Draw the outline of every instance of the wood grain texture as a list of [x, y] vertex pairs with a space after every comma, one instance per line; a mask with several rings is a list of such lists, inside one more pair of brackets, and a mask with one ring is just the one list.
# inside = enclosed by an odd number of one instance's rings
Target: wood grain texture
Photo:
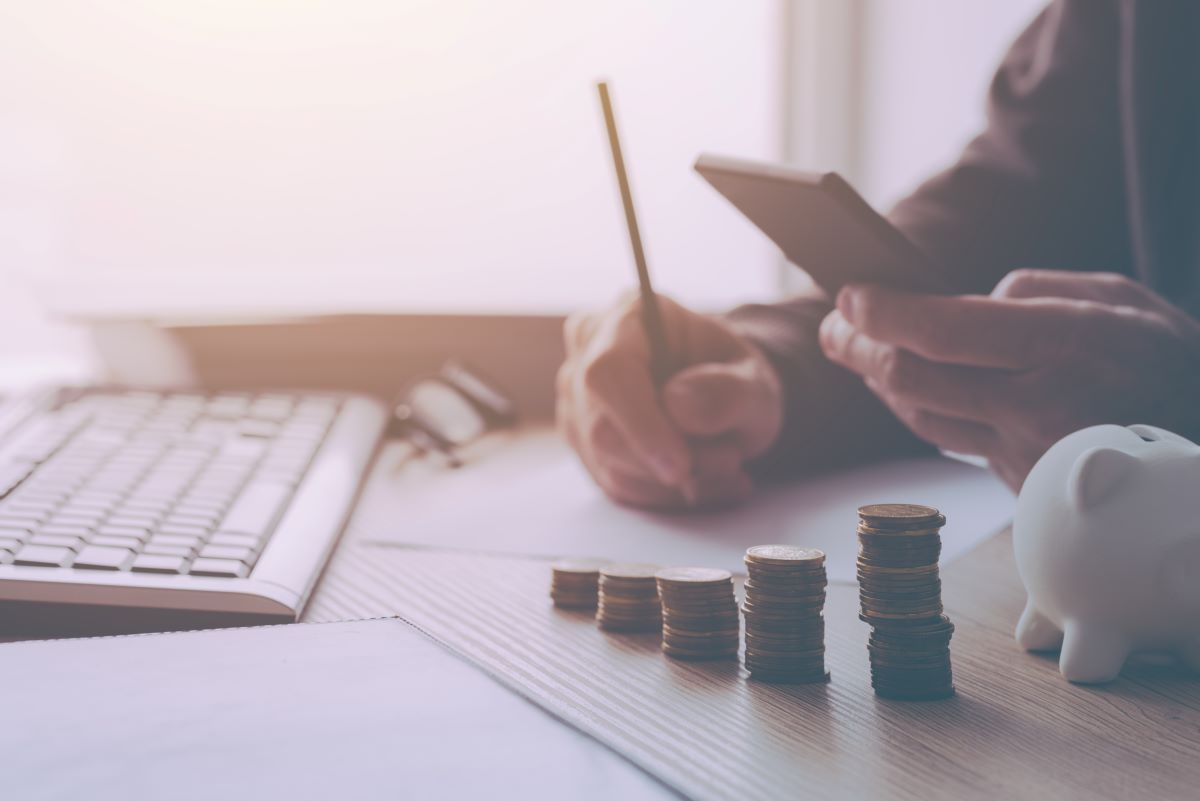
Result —
[[596, 737], [690, 798], [821, 798], [955, 799], [970, 798], [1193, 798], [1200, 787], [1200, 683], [1173, 667], [1132, 665], [1118, 682], [1103, 688], [1078, 688], [1060, 679], [1054, 659], [1020, 652], [1011, 633], [1023, 601], [1007, 535], [1001, 535], [944, 571], [945, 599], [957, 629], [952, 646], [958, 696], [941, 702], [909, 703], [875, 699], [869, 685], [866, 625], [857, 619], [856, 589], [833, 585], [827, 609], [827, 649], [833, 679], [827, 686], [779, 687], [749, 682], [735, 664], [678, 663], [661, 656], [654, 635], [611, 635], [600, 632], [588, 616], [554, 610], [547, 597], [549, 566], [539, 560], [346, 543], [335, 558], [306, 615], [312, 621], [397, 613], [564, 720]]

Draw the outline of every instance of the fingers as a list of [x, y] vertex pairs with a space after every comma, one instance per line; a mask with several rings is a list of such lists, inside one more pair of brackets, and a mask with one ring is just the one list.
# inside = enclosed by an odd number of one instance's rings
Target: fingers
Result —
[[879, 342], [857, 330], [835, 309], [823, 321], [820, 331], [821, 346], [830, 359], [864, 376], [866, 383], [917, 436], [945, 450], [987, 456], [997, 447], [995, 400], [1002, 395], [1002, 382], [1009, 375], [1004, 372], [937, 364], [895, 346]]
[[623, 315], [600, 322], [580, 360], [574, 393], [585, 400], [576, 413], [591, 414], [602, 413], [621, 434], [633, 454], [664, 484], [681, 485], [690, 474], [690, 458], [685, 440], [663, 413], [649, 367], [647, 349], [640, 323]]
[[662, 511], [686, 508], [705, 509], [724, 507], [742, 502], [752, 494], [753, 486], [750, 477], [739, 467], [732, 472], [719, 475], [702, 475], [695, 477], [688, 497], [684, 496], [679, 489], [609, 468], [598, 468], [591, 471], [597, 482], [609, 497], [625, 505]]
[[1094, 302], [1108, 306], [1127, 307], [1161, 315], [1171, 322], [1180, 333], [1195, 341], [1200, 341], [1200, 328], [1195, 319], [1140, 282], [1119, 273], [1103, 272], [1080, 272], [1034, 269], [1020, 269], [1011, 272], [1000, 281], [990, 295], [994, 298], [1021, 299], [1053, 297]]
[[1021, 299], [1040, 298], [1057, 298], [1085, 300], [1114, 305], [1127, 305], [1145, 309], [1157, 309], [1159, 305], [1157, 296], [1145, 286], [1121, 274], [1108, 272], [1087, 272], [1035, 269], [1018, 269], [1007, 274], [997, 285], [991, 294], [993, 298]]
[[1090, 306], [1079, 306], [1084, 302], [1055, 299], [1010, 300], [975, 296], [941, 296], [909, 293], [872, 285], [857, 285], [844, 288], [838, 295], [837, 308], [852, 326], [875, 340], [900, 347], [932, 361], [981, 367], [1016, 369], [1059, 361], [1072, 351], [1080, 336], [1083, 319]]
[[747, 343], [728, 326], [721, 318], [695, 314], [676, 304], [669, 302], [663, 305], [664, 317], [671, 317], [677, 314], [689, 315], [687, 325], [677, 327], [682, 333], [676, 352], [681, 355], [683, 364], [714, 362], [734, 362], [752, 355], [751, 350]]
[[730, 364], [710, 363], [695, 365], [676, 374], [664, 385], [662, 393], [663, 404], [668, 416], [685, 434], [695, 437], [712, 437], [727, 433], [740, 434], [745, 427], [754, 402], [754, 384], [745, 362]]
[[706, 363], [689, 367], [677, 373], [664, 385], [662, 393], [663, 403], [668, 416], [685, 434], [701, 437], [710, 437], [734, 431], [742, 425], [751, 405], [753, 388], [744, 363], [727, 364]]
[[585, 426], [583, 436], [588, 442], [593, 458], [599, 463], [618, 471], [644, 480], [664, 483], [663, 478], [640, 459], [625, 436], [607, 415], [594, 417], [590, 425]]
[[703, 478], [729, 476], [742, 472], [745, 459], [744, 451], [733, 438], [716, 438], [693, 443], [693, 472], [695, 476]]
[[649, 352], [638, 302], [635, 297], [604, 313], [569, 317], [563, 331], [568, 356], [557, 378], [557, 412], [561, 430], [596, 480], [610, 496], [624, 503], [651, 508], [731, 503], [746, 497], [751, 484], [742, 463], [770, 445], [782, 424], [782, 392], [768, 360], [720, 320], [693, 313], [666, 298], [659, 299], [672, 352], [693, 364], [663, 389], [656, 386], [650, 373]]
[[957, 419], [906, 404], [888, 404], [901, 420], [917, 436], [941, 449], [958, 453], [990, 457], [997, 449], [998, 435], [992, 427], [977, 422]]
[[833, 361], [863, 376], [869, 387], [878, 394], [938, 414], [968, 420], [995, 422], [1003, 413], [1009, 389], [1007, 372], [935, 363], [897, 347], [874, 340], [851, 325], [838, 310], [833, 310], [823, 322], [820, 329], [820, 340], [823, 351]]
[[650, 481], [613, 470], [603, 469], [591, 472], [602, 490], [612, 499], [622, 504], [639, 508], [663, 511], [685, 508], [689, 505], [677, 488]]
[[564, 323], [564, 341], [565, 349], [568, 354], [577, 353], [585, 350], [595, 328], [595, 319], [593, 315], [586, 313], [578, 313], [569, 316]]

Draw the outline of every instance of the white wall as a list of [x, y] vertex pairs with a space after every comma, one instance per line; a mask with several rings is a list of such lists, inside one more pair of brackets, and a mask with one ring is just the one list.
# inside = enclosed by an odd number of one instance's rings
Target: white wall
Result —
[[[700, 306], [719, 307], [776, 291], [778, 262], [772, 247], [689, 170], [694, 155], [704, 149], [769, 159], [783, 155], [785, 85], [785, 9], [815, 4], [820, 38], [850, 0], [751, 0], [738, 4], [629, 0], [587, 5], [550, 0], [309, 0], [303, 4], [208, 0], [202, 3], [163, 3], [158, 0], [0, 0], [0, 360], [25, 356], [40, 366], [79, 341], [48, 321], [43, 305], [144, 310], [414, 308], [565, 309], [606, 300], [633, 281], [627, 245], [590, 81], [600, 75], [611, 77], [651, 265], [661, 289]], [[812, 164], [847, 169], [875, 205], [887, 206], [932, 171], [948, 163], [982, 123], [983, 92], [1002, 51], [1043, 0], [854, 0], [861, 3], [861, 61], [834, 83], [862, 85], [856, 165]]]
[[633, 284], [633, 269], [593, 84], [598, 76], [611, 78], [651, 266], [662, 289], [695, 304], [716, 306], [771, 293], [776, 281], [770, 247], [690, 170], [697, 152], [707, 149], [770, 160], [781, 152], [781, 0], [702, 4], [689, 0], [622, 0], [590, 4], [543, 0], [314, 0], [287, 2], [119, 0], [0, 2], [0, 257], [9, 281], [34, 280], [44, 298], [59, 304], [142, 309], [396, 309], [565, 310], [606, 301]]
[[887, 208], [935, 171], [950, 164], [967, 141], [984, 126], [984, 92], [1009, 43], [1045, 5], [1047, 0], [864, 0], [861, 74], [862, 88], [861, 125], [857, 171], [860, 191], [879, 208]]

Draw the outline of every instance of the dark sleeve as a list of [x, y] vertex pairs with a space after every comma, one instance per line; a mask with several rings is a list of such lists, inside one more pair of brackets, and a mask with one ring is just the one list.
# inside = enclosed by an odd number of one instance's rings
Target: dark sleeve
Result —
[[[1126, 219], [1117, 97], [1119, 26], [1117, 0], [1059, 0], [1042, 12], [1012, 46], [990, 86], [987, 129], [968, 145], [956, 165], [929, 180], [895, 208], [889, 218], [929, 257], [957, 291], [987, 293], [1005, 273], [1022, 266], [1128, 271], [1131, 259]], [[824, 360], [817, 342], [817, 327], [831, 306], [820, 300], [805, 297], [777, 304], [739, 307], [729, 319], [767, 354], [783, 381], [787, 407], [784, 433], [758, 467], [760, 473], [773, 473], [919, 449], [919, 444], [854, 375]]]
[[987, 293], [1012, 269], [1030, 267], [1131, 272], [1132, 260], [1125, 190], [1119, 98], [1120, 18], [1117, 0], [1060, 0], [1049, 5], [1015, 41], [990, 84], [986, 129], [968, 145], [955, 165], [927, 181], [894, 208], [888, 217], [946, 275], [949, 285], [961, 292]]
[[772, 449], [749, 467], [760, 478], [776, 477], [816, 469], [827, 470], [886, 455], [932, 452], [932, 448], [910, 433], [856, 375], [824, 358], [816, 338], [819, 324], [831, 308], [831, 303], [816, 297], [799, 297], [783, 303], [741, 306], [727, 316], [735, 328], [757, 345], [775, 368], [783, 388], [785, 409], [784, 428]]

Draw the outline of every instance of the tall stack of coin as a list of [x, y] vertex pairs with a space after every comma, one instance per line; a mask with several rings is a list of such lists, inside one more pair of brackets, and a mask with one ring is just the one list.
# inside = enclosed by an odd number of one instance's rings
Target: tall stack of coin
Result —
[[830, 677], [825, 665], [823, 608], [827, 583], [824, 554], [821, 550], [782, 545], [765, 545], [749, 548], [744, 557], [749, 576], [745, 586], [745, 666], [753, 679], [781, 683], [805, 683], [826, 681]]
[[681, 567], [662, 569], [655, 575], [662, 604], [663, 630], [662, 650], [670, 657], [693, 660], [736, 659], [739, 645], [740, 623], [731, 572], [722, 569]]
[[940, 531], [946, 518], [935, 508], [909, 504], [876, 504], [859, 508], [859, 554], [857, 569], [860, 588], [861, 618], [872, 626], [869, 649], [873, 687], [879, 696], [905, 700], [922, 700], [948, 697], [954, 694], [949, 644], [954, 628], [943, 612], [938, 561], [941, 546]]
[[598, 603], [599, 570], [607, 563], [600, 560], [572, 559], [556, 562], [552, 567], [552, 580], [550, 593], [556, 607], [583, 610], [595, 610]]
[[599, 572], [597, 620], [601, 628], [609, 631], [630, 632], [658, 631], [662, 626], [661, 606], [655, 576], [659, 566], [644, 564], [614, 564], [604, 566]]

